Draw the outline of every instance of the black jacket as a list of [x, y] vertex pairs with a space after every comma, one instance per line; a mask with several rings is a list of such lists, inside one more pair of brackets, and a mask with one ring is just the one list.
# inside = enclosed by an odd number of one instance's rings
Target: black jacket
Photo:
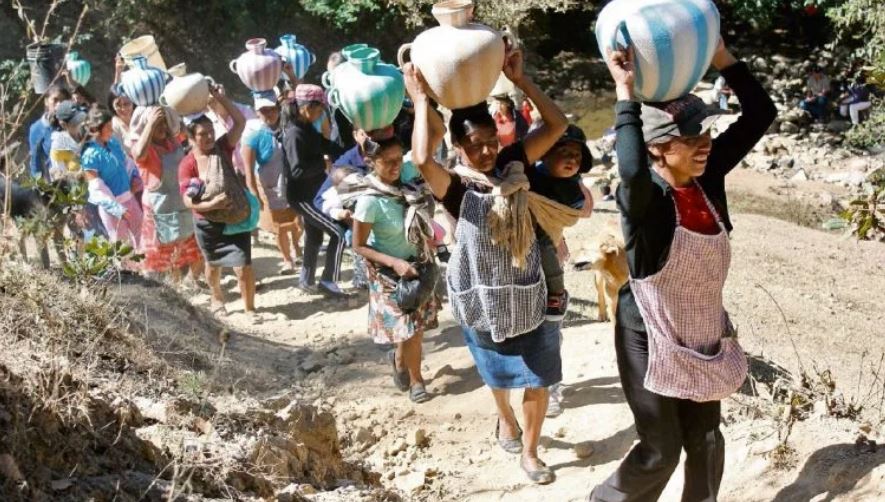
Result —
[[[640, 114], [640, 102], [620, 101], [616, 105], [616, 145], [621, 182], [618, 188], [616, 200], [620, 211], [630, 275], [634, 278], [644, 278], [659, 272], [666, 262], [676, 225], [676, 211], [669, 184], [651, 168], [643, 135]], [[696, 179], [721, 216], [728, 231], [732, 230], [725, 189], [725, 177], [752, 149], [775, 119], [777, 111], [767, 92], [751, 74], [745, 63], [740, 62], [720, 71], [740, 101], [743, 112], [739, 119], [713, 141], [705, 173]], [[628, 282], [620, 291], [618, 304], [617, 321], [622, 326], [638, 331], [644, 331], [645, 327]]]
[[344, 152], [339, 145], [327, 139], [310, 124], [295, 121], [286, 125], [282, 133], [282, 147], [284, 155], [284, 168], [287, 179], [287, 199], [291, 207], [300, 202], [311, 202], [326, 178], [325, 154], [334, 160]]

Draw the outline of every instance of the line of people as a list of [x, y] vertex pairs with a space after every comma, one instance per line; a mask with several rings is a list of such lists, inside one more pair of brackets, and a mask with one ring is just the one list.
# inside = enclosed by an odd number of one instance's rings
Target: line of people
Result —
[[[422, 343], [426, 331], [437, 327], [442, 304], [436, 285], [441, 279], [435, 251], [442, 237], [433, 217], [438, 202], [454, 222], [454, 243], [445, 279], [449, 304], [497, 413], [493, 432], [500, 449], [519, 456], [519, 465], [533, 483], [547, 484], [556, 476], [538, 455], [538, 446], [553, 387], [562, 382], [561, 325], [568, 306], [560, 249], [563, 229], [592, 214], [593, 199], [580, 180], [592, 164], [585, 137], [524, 71], [522, 51], [509, 51], [502, 71], [541, 116], [530, 132], [515, 134], [517, 112], [509, 102], [494, 117], [485, 103], [453, 111], [446, 125], [419, 71], [409, 62], [403, 69], [410, 106], [405, 122], [372, 131], [353, 130], [337, 112], [328, 108], [322, 87], [298, 82], [290, 66], [285, 69], [290, 86], [255, 95], [252, 111], [231, 101], [217, 85], [206, 112], [183, 118], [163, 107], [133, 108], [124, 95], [111, 95], [111, 110], [95, 105], [84, 113], [60, 86], [45, 96], [47, 115], [32, 130], [32, 173], [49, 177], [80, 169], [89, 181], [90, 201], [99, 218], [84, 219], [83, 228], [132, 242], [145, 253], [147, 271], [207, 278], [215, 312], [225, 310], [219, 277], [222, 266], [235, 268], [246, 313], [255, 313], [255, 278], [251, 266], [252, 225], [224, 222], [247, 203], [260, 211], [260, 227], [275, 234], [284, 274], [293, 273], [300, 258], [297, 283], [303, 291], [338, 296], [342, 254], [349, 242], [359, 259], [354, 262], [369, 292], [367, 333], [376, 343], [389, 347], [393, 384], [418, 404], [432, 399], [421, 373]], [[615, 473], [590, 494], [591, 501], [657, 500], [685, 449], [687, 455], [684, 500], [715, 500], [723, 470], [724, 446], [719, 428], [720, 400], [734, 390], [746, 375], [746, 361], [721, 300], [730, 260], [728, 237], [731, 227], [723, 179], [763, 135], [777, 112], [763, 88], [720, 42], [712, 62], [743, 105], [743, 116], [714, 141], [709, 132], [718, 112], [691, 95], [666, 103], [641, 104], [633, 98], [635, 71], [629, 47], [605, 58], [617, 88], [616, 131], [621, 182], [616, 197], [625, 238], [631, 280], [620, 292], [614, 331], [619, 375], [640, 439]], [[207, 193], [215, 178], [239, 171], [246, 202], [225, 192]], [[41, 157], [46, 126], [65, 136]], [[455, 164], [447, 167], [438, 152], [448, 134]], [[521, 420], [511, 404], [511, 390], [522, 389]], [[316, 282], [317, 264], [324, 237], [328, 237], [322, 276]], [[78, 136], [77, 125], [85, 125], [86, 137]]]

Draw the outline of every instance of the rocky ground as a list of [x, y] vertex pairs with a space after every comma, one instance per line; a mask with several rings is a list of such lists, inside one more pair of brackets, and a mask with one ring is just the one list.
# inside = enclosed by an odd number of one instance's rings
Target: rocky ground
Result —
[[[566, 279], [573, 299], [563, 330], [564, 414], [545, 423], [541, 456], [557, 472], [557, 482], [544, 488], [529, 484], [514, 458], [495, 446], [493, 406], [448, 309], [441, 314], [441, 328], [426, 335], [423, 371], [434, 399], [416, 406], [393, 387], [384, 351], [365, 336], [367, 295], [356, 291], [347, 301], [307, 295], [294, 288], [296, 277], [281, 274], [271, 237], [263, 234], [253, 257], [260, 283], [257, 300], [260, 324], [244, 316], [233, 276], [224, 277], [229, 315], [215, 320], [207, 312], [207, 291], [179, 290], [131, 276], [85, 291], [58, 276], [6, 260], [0, 266], [0, 472], [0, 500], [136, 500], [491, 501], [580, 500], [615, 468], [637, 438], [617, 376], [610, 323], [598, 322], [591, 272], [569, 271]], [[777, 56], [749, 61], [775, 95], [780, 114], [777, 123], [727, 182], [735, 227], [732, 239], [734, 260], [724, 296], [751, 360], [751, 378], [742, 391], [724, 402], [723, 429], [728, 446], [720, 501], [876, 501], [885, 498], [885, 409], [885, 246], [848, 238], [834, 216], [882, 174], [883, 152], [856, 152], [843, 143], [844, 122], [813, 124], [793, 106], [805, 61]], [[607, 77], [566, 55], [568, 81], [580, 82], [559, 97], [594, 138], [610, 121], [610, 95], [588, 93]], [[599, 201], [594, 217], [566, 231], [573, 261], [582, 259], [599, 229], [618, 227], [614, 203]], [[591, 174], [600, 184], [617, 184], [616, 165], [600, 161]], [[679, 501], [683, 472], [678, 469], [661, 500]], [[591, 142], [597, 160], [611, 151], [610, 137]], [[539, 72], [540, 80], [562, 81], [561, 75]], [[592, 74], [591, 85], [575, 75]], [[719, 130], [735, 119], [721, 118]]]
[[[445, 311], [441, 328], [427, 336], [424, 372], [435, 398], [426, 405], [414, 405], [393, 388], [384, 354], [365, 337], [365, 299], [338, 302], [306, 295], [294, 289], [294, 278], [276, 275], [272, 248], [261, 246], [258, 261], [262, 285], [258, 302], [265, 322], [250, 327], [235, 301], [230, 304], [230, 324], [276, 343], [295, 358], [294, 378], [307, 389], [301, 398], [335, 414], [347, 458], [363, 462], [381, 477], [381, 483], [411, 500], [581, 500], [588, 490], [613, 470], [635, 439], [631, 416], [621, 393], [614, 361], [611, 324], [596, 322], [595, 293], [588, 272], [570, 272], [568, 281], [574, 300], [564, 328], [565, 413], [545, 424], [542, 455], [557, 472], [559, 480], [546, 488], [528, 484], [513, 458], [497, 449], [493, 439], [494, 418], [488, 392], [479, 380], [458, 330]], [[734, 238], [735, 260], [725, 296], [754, 362], [756, 385], [726, 402], [724, 431], [730, 444], [722, 500], [820, 500], [828, 494], [834, 500], [877, 500], [885, 495], [885, 452], [875, 449], [885, 414], [880, 401], [884, 391], [878, 365], [884, 353], [882, 299], [885, 250], [880, 243], [857, 243], [835, 234], [806, 228], [766, 216], [737, 213]], [[752, 197], [750, 207], [785, 204], [780, 181], [746, 168], [735, 172], [730, 187], [736, 201]], [[588, 236], [616, 220], [612, 203], [601, 203], [595, 217], [567, 232], [574, 258], [579, 259]], [[819, 190], [840, 189], [811, 181], [791, 187], [794, 197], [811, 199]], [[681, 484], [677, 473], [663, 500], [677, 500]], [[192, 298], [198, 305], [207, 300], [204, 294]]]

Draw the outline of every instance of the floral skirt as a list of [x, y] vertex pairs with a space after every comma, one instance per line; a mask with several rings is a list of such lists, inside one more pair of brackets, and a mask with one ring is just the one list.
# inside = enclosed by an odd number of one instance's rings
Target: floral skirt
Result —
[[163, 243], [159, 237], [160, 228], [151, 207], [145, 205], [144, 217], [142, 228], [141, 245], [145, 258], [142, 264], [145, 271], [151, 272], [164, 273], [177, 268], [183, 268], [200, 261], [202, 257], [191, 228], [181, 229], [177, 232], [183, 237], [172, 242]]
[[408, 340], [418, 333], [422, 333], [429, 329], [434, 329], [438, 327], [438, 313], [441, 309], [441, 300], [435, 293], [424, 305], [414, 312], [410, 313], [403, 313], [392, 296], [394, 292], [394, 286], [380, 276], [374, 267], [366, 260], [369, 283], [369, 315], [368, 332], [375, 343], [380, 344], [400, 343]]

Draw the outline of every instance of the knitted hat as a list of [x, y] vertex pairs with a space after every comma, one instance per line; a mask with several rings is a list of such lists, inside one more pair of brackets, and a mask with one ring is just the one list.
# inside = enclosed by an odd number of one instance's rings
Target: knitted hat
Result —
[[322, 87], [312, 84], [299, 84], [295, 90], [295, 98], [298, 104], [301, 105], [311, 103], [317, 103], [326, 104], [326, 99], [325, 92]]

